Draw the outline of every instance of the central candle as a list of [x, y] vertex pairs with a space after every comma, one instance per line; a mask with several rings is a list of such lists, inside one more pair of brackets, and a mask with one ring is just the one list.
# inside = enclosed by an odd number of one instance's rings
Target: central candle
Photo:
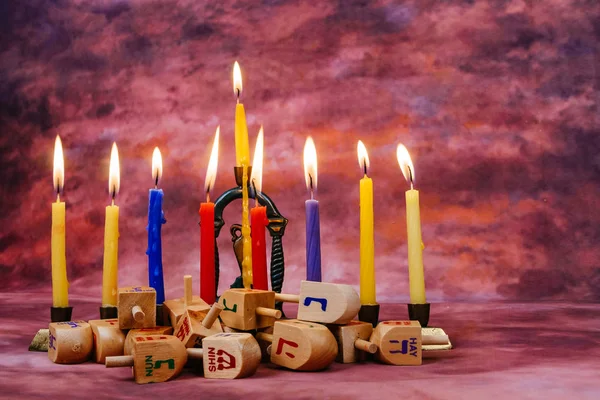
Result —
[[57, 136], [55, 142], [54, 155], [53, 178], [54, 189], [57, 195], [57, 201], [52, 204], [52, 216], [51, 247], [52, 285], [53, 307], [68, 307], [68, 290], [69, 284], [67, 279], [66, 264], [65, 218], [65, 203], [60, 201], [60, 193], [63, 189], [64, 185], [64, 160], [61, 139]]
[[374, 262], [374, 228], [373, 205], [373, 184], [372, 179], [368, 177], [369, 157], [363, 142], [359, 140], [357, 148], [359, 164], [365, 176], [360, 180], [360, 296], [361, 304], [366, 305], [372, 305], [377, 304], [376, 299], [376, 292]]
[[263, 142], [263, 128], [261, 126], [256, 143], [253, 162], [253, 167], [250, 181], [254, 189], [255, 205], [251, 210], [251, 223], [252, 255], [253, 289], [268, 290], [266, 250], [266, 232], [265, 228], [269, 223], [266, 212], [266, 206], [258, 206], [258, 196], [262, 189]]
[[149, 189], [148, 227], [147, 225], [148, 237], [148, 247], [146, 252], [148, 260], [149, 286], [156, 290], [156, 304], [162, 304], [165, 300], [162, 258], [161, 228], [166, 222], [162, 208], [163, 198], [163, 191], [157, 187], [159, 180], [162, 176], [162, 161], [161, 154], [157, 146], [153, 151], [152, 164], [152, 175], [155, 185], [155, 189]]
[[109, 190], [112, 200], [112, 204], [106, 207], [104, 246], [103, 273], [102, 302], [102, 306], [117, 306], [118, 281], [118, 259], [119, 219], [119, 208], [113, 203], [120, 187], [120, 176], [117, 143], [113, 143], [110, 160], [109, 183]]
[[218, 154], [220, 127], [217, 127], [205, 179], [204, 190], [206, 194], [206, 202], [202, 203], [199, 210], [200, 218], [200, 227], [201, 231], [200, 244], [201, 251], [200, 258], [200, 296], [206, 303], [211, 304], [215, 302], [216, 296], [215, 246], [214, 209], [214, 203], [210, 201], [210, 193], [215, 183], [218, 164]]
[[304, 151], [304, 167], [306, 184], [310, 194], [311, 198], [305, 202], [306, 216], [306, 252], [307, 274], [307, 280], [320, 282], [322, 280], [321, 271], [320, 227], [319, 208], [319, 202], [314, 199], [314, 192], [317, 187], [317, 157], [315, 145], [311, 137], [308, 137], [305, 144]]
[[242, 190], [242, 245], [243, 250], [242, 263], [242, 276], [244, 288], [250, 289], [252, 285], [252, 252], [251, 233], [249, 217], [248, 185], [249, 181], [248, 171], [249, 163], [249, 155], [248, 132], [246, 122], [245, 112], [243, 106], [239, 101], [242, 90], [242, 82], [241, 71], [237, 60], [234, 65], [233, 75], [234, 91], [237, 97], [237, 101], [235, 115], [235, 133], [236, 155], [236, 162], [238, 167], [242, 167], [242, 180], [241, 184]]

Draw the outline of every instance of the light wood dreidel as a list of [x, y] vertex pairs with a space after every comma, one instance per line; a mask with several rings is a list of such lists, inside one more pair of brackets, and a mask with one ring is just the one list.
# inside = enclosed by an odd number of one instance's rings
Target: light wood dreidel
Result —
[[94, 358], [96, 363], [104, 364], [106, 356], [116, 356], [124, 354], [125, 333], [119, 328], [118, 319], [104, 319], [102, 320], [90, 320], [89, 323], [92, 329], [94, 346]]
[[156, 326], [156, 292], [154, 288], [148, 287], [127, 287], [118, 289], [118, 311], [119, 329], [147, 328]]
[[[192, 296], [192, 275], [184, 275], [184, 294], [183, 298], [167, 300], [163, 303], [163, 308], [165, 315], [172, 326], [174, 329], [188, 306], [194, 306], [198, 310], [209, 310], [211, 306], [208, 304], [198, 296]], [[170, 323], [165, 321], [165, 324]]]
[[218, 319], [219, 315], [222, 311], [221, 305], [215, 302], [208, 312], [203, 309], [197, 309], [194, 307], [188, 307], [174, 330], [174, 335], [184, 343], [185, 347], [201, 347], [203, 338], [223, 332], [221, 325]]
[[107, 368], [132, 366], [135, 382], [139, 384], [164, 382], [177, 376], [182, 370], [187, 361], [187, 355], [185, 346], [176, 337], [168, 335], [150, 335], [148, 336], [136, 336], [131, 355], [107, 357], [105, 363]]
[[342, 363], [353, 363], [359, 361], [364, 360], [366, 353], [374, 354], [377, 350], [377, 345], [369, 341], [373, 330], [372, 323], [357, 321], [351, 321], [345, 325], [330, 325], [329, 328], [336, 338], [338, 345], [338, 355], [335, 361]]
[[277, 301], [298, 302], [298, 310], [297, 319], [302, 320], [330, 324], [345, 324], [351, 321], [358, 313], [360, 309], [360, 297], [354, 288], [350, 285], [326, 283], [309, 281], [301, 281], [300, 294], [296, 296], [288, 294], [276, 294], [275, 298]]
[[421, 326], [418, 321], [385, 321], [379, 323], [374, 330], [370, 340], [378, 346], [376, 358], [383, 363], [397, 365], [422, 365], [422, 339]]
[[317, 323], [290, 319], [291, 320], [276, 321], [274, 327], [273, 334], [261, 332], [257, 334], [257, 339], [272, 342], [271, 347], [270, 358], [272, 363], [294, 370], [303, 371], [315, 371], [324, 369], [332, 363], [338, 354], [338, 347], [334, 336], [325, 326]]
[[231, 379], [244, 378], [252, 375], [256, 372], [261, 360], [261, 352], [260, 347], [256, 339], [249, 333], [219, 333], [219, 334], [204, 338], [202, 342], [202, 349], [188, 349], [188, 357], [193, 358], [197, 358], [197, 354], [202, 354], [203, 362], [204, 377], [211, 379]]
[[60, 364], [69, 364], [82, 363], [90, 358], [93, 348], [93, 336], [91, 327], [86, 321], [70, 321], [66, 322], [49, 323], [49, 332], [48, 357], [52, 362]]
[[171, 326], [156, 326], [158, 327], [147, 328], [133, 329], [129, 330], [125, 339], [123, 355], [131, 355], [136, 336], [162, 335], [172, 335], [174, 330]]
[[224, 324], [232, 328], [245, 331], [269, 327], [273, 325], [276, 319], [281, 318], [282, 314], [280, 310], [275, 309], [275, 292], [262, 290], [250, 289], [228, 289], [220, 297], [219, 302], [223, 307], [220, 317]]

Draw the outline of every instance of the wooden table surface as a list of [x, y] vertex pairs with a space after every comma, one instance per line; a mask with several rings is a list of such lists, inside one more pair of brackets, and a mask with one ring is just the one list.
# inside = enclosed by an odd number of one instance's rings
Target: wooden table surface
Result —
[[[409, 398], [432, 399], [482, 399], [486, 398], [541, 399], [600, 399], [600, 304], [536, 303], [441, 303], [432, 305], [431, 326], [440, 326], [448, 333], [455, 348], [434, 358], [426, 358], [422, 366], [414, 367], [387, 366], [370, 362], [361, 364], [334, 364], [325, 371], [312, 373], [287, 371], [269, 364], [262, 364], [254, 377], [232, 381], [203, 379], [200, 372], [185, 370], [179, 378], [171, 382], [146, 385], [135, 384], [128, 368], [108, 369], [92, 362], [76, 365], [57, 365], [49, 361], [46, 353], [28, 352], [27, 348], [37, 330], [47, 325], [49, 315], [48, 296], [24, 293], [16, 294], [2, 293], [0, 297], [1, 323], [0, 330], [0, 398], [86, 398], [90, 399], [127, 398], [165, 398], [189, 396], [198, 399], [308, 399], [319, 398], [342, 399], [386, 399]], [[98, 319], [97, 304], [75, 297], [73, 319]], [[406, 305], [382, 304], [381, 319], [406, 319]], [[294, 309], [286, 309], [289, 316], [294, 314]]]

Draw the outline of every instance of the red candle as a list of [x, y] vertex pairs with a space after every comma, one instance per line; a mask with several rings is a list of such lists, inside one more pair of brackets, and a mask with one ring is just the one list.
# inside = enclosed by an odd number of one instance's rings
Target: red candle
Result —
[[266, 207], [262, 206], [257, 206], [251, 209], [251, 226], [252, 248], [252, 260], [253, 282], [253, 289], [268, 290], [266, 250], [265, 229], [269, 222], [266, 213]]
[[218, 153], [219, 127], [217, 128], [206, 176], [205, 183], [206, 202], [201, 203], [199, 211], [200, 219], [200, 297], [209, 304], [215, 303], [216, 298], [215, 256], [214, 205], [210, 200], [210, 191], [214, 186], [216, 177], [218, 158]]
[[200, 243], [201, 252], [200, 257], [200, 297], [209, 304], [214, 304], [216, 297], [215, 268], [215, 243], [214, 220], [214, 203], [210, 202], [201, 203], [199, 211], [200, 217], [200, 232], [201, 230]]

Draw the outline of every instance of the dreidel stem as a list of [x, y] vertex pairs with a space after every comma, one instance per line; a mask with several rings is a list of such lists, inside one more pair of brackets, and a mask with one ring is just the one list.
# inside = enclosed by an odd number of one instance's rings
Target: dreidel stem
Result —
[[272, 343], [274, 338], [273, 334], [271, 334], [263, 332], [260, 332], [256, 334], [256, 339], [265, 341], [271, 343]]
[[134, 366], [134, 360], [133, 356], [112, 356], [110, 357], [106, 357], [105, 362], [105, 366], [108, 368], [121, 367]]
[[298, 295], [292, 294], [288, 294], [276, 293], [275, 296], [275, 300], [277, 301], [293, 303], [299, 303], [300, 296]]
[[137, 305], [136, 305], [131, 309], [133, 316], [134, 320], [138, 322], [142, 322], [144, 320], [145, 316], [145, 314], [141, 307]]
[[192, 276], [190, 275], [185, 275], [184, 278], [184, 308], [188, 308], [187, 307], [192, 304]]
[[373, 354], [377, 352], [378, 346], [375, 344], [371, 342], [361, 339], [357, 339], [354, 343], [354, 347], [359, 350], [367, 352]]
[[282, 314], [280, 310], [263, 307], [257, 307], [255, 310], [256, 314], [259, 315], [267, 317], [271, 317], [277, 319], [281, 318]]
[[221, 311], [224, 309], [223, 306], [217, 303], [214, 303], [204, 319], [202, 320], [202, 324], [205, 328], [210, 329], [217, 319]]
[[203, 349], [199, 348], [187, 348], [186, 351], [189, 359], [202, 359], [203, 357]]

